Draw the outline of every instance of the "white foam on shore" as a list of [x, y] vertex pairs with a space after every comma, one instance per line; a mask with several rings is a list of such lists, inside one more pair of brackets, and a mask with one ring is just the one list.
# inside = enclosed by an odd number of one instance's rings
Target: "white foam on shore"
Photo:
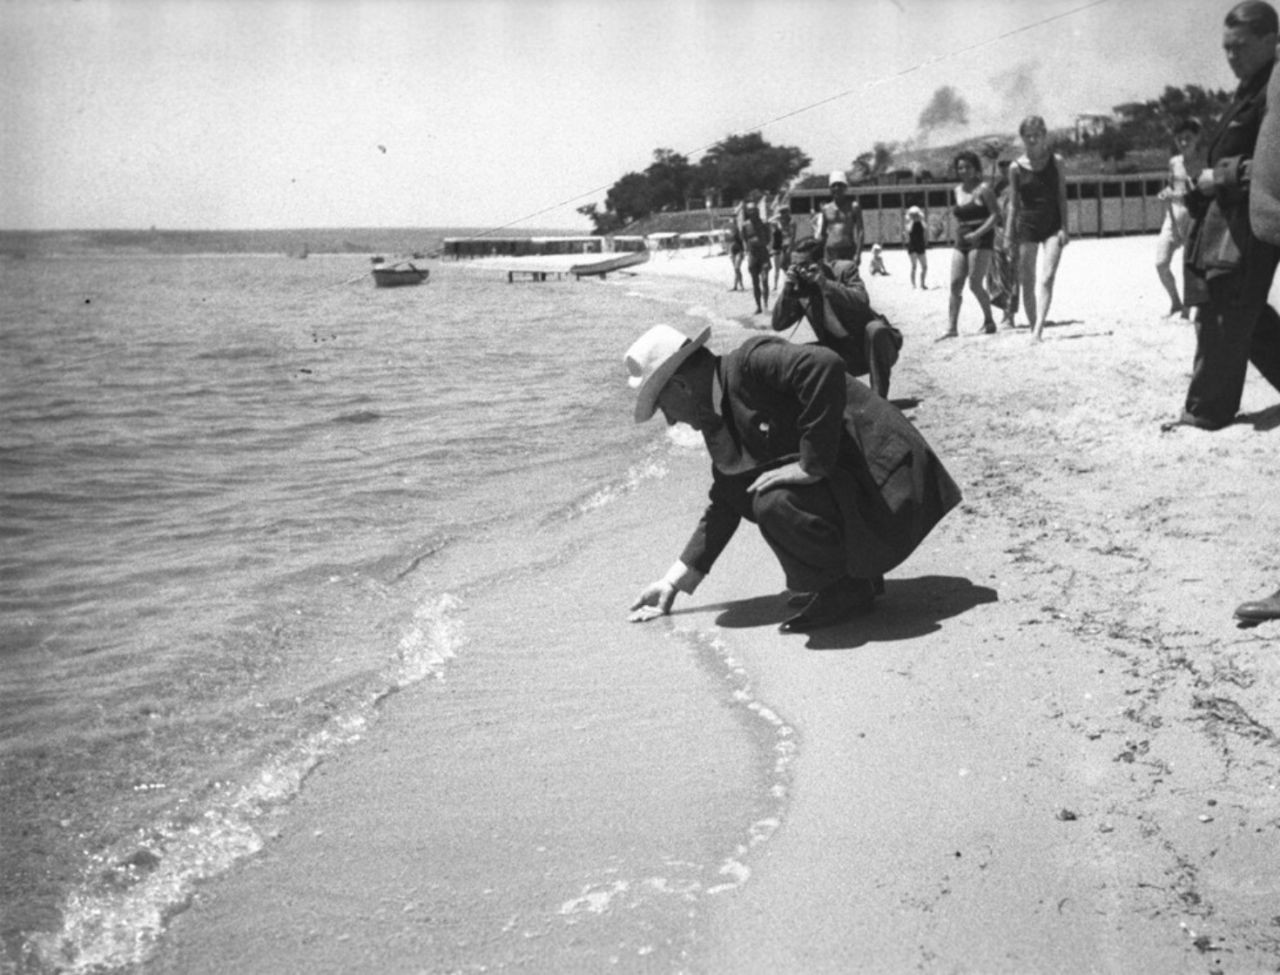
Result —
[[798, 748], [795, 731], [779, 713], [758, 698], [745, 667], [733, 657], [719, 633], [695, 630], [677, 630], [712, 666], [729, 687], [732, 700], [750, 716], [770, 744], [772, 762], [769, 791], [772, 808], [769, 814], [757, 819], [749, 825], [746, 836], [720, 865], [717, 872], [724, 880], [707, 888], [705, 893], [713, 895], [740, 888], [749, 880], [751, 872], [747, 862], [761, 846], [772, 838], [780, 827], [787, 802], [790, 796], [794, 764]]
[[573, 503], [568, 512], [568, 517], [577, 517], [601, 508], [638, 489], [647, 481], [665, 477], [669, 471], [665, 458], [656, 454], [650, 454], [637, 463], [630, 466], [622, 478], [595, 489], [585, 497]]
[[629, 891], [632, 887], [628, 881], [621, 880], [600, 886], [590, 886], [583, 889], [579, 896], [562, 904], [558, 913], [563, 916], [583, 913], [601, 914], [608, 910], [615, 898]]
[[205, 812], [189, 823], [155, 823], [131, 839], [91, 857], [83, 879], [64, 901], [60, 931], [34, 934], [28, 939], [27, 954], [45, 970], [86, 974], [143, 963], [158, 943], [169, 917], [187, 904], [198, 882], [224, 873], [237, 862], [260, 851], [266, 842], [262, 834], [262, 821], [298, 794], [304, 781], [322, 760], [362, 737], [380, 701], [400, 689], [440, 673], [462, 645], [461, 601], [447, 592], [423, 600], [398, 645], [397, 659], [376, 689], [366, 690], [323, 728], [272, 759], [245, 785], [213, 798]]
[[393, 673], [391, 690], [400, 689], [430, 677], [440, 678], [444, 664], [453, 658], [464, 641], [462, 624], [457, 614], [463, 607], [462, 602], [451, 594], [445, 593], [425, 600], [416, 610], [411, 624], [399, 641], [396, 667]]
[[263, 817], [297, 794], [306, 778], [324, 757], [359, 738], [368, 725], [367, 713], [375, 702], [371, 698], [364, 706], [337, 719], [266, 765], [251, 782], [214, 801], [203, 814], [188, 824], [159, 823], [139, 832], [132, 842], [122, 843], [91, 858], [81, 882], [63, 903], [61, 930], [30, 936], [26, 952], [44, 970], [73, 973], [99, 972], [143, 963], [157, 945], [169, 917], [187, 905], [199, 881], [222, 874], [239, 861], [260, 851], [265, 844], [260, 825]]

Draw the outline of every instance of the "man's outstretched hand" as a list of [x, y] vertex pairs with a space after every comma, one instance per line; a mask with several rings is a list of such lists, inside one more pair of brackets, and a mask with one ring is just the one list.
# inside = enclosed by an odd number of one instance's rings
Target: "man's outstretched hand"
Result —
[[670, 612], [677, 590], [672, 584], [664, 580], [659, 580], [646, 587], [632, 604], [628, 622], [644, 622]]

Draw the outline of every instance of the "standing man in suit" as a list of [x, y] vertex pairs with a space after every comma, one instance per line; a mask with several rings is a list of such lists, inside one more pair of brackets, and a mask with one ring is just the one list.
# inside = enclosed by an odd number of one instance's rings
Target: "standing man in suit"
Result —
[[1197, 345], [1192, 376], [1181, 420], [1165, 428], [1186, 425], [1216, 431], [1233, 423], [1239, 407], [1249, 361], [1274, 386], [1280, 390], [1280, 318], [1266, 301], [1280, 250], [1254, 236], [1249, 223], [1249, 194], [1252, 159], [1266, 105], [1266, 91], [1274, 64], [1279, 27], [1276, 10], [1263, 0], [1245, 0], [1231, 9], [1224, 21], [1223, 47], [1230, 67], [1241, 83], [1227, 111], [1207, 142], [1207, 156], [1196, 152], [1187, 161], [1192, 187], [1184, 199], [1193, 219], [1185, 252], [1185, 304], [1198, 306]]
[[650, 606], [668, 614], [677, 592], [693, 593], [744, 518], [756, 524], [781, 565], [789, 588], [806, 596], [803, 609], [782, 624], [783, 632], [810, 632], [871, 610], [886, 573], [907, 558], [933, 527], [960, 499], [960, 491], [918, 431], [898, 410], [848, 374], [839, 355], [823, 346], [794, 344], [772, 335], [753, 336], [722, 357], [705, 349], [709, 327], [692, 340], [669, 325], [655, 325], [625, 354], [630, 385], [637, 390], [636, 422], [644, 422], [660, 409], [668, 423], [684, 422], [702, 433], [713, 463], [709, 506], [679, 559], [663, 577], [646, 587], [632, 605], [633, 612]]
[[[1266, 95], [1267, 102], [1274, 109], [1267, 112], [1261, 124], [1253, 158], [1251, 190], [1249, 200], [1250, 227], [1256, 237], [1267, 244], [1280, 247], [1280, 112], [1275, 108], [1280, 105], [1280, 72], [1272, 72]], [[1247, 601], [1237, 607], [1234, 615], [1243, 627], [1280, 619], [1280, 589], [1268, 596]]]

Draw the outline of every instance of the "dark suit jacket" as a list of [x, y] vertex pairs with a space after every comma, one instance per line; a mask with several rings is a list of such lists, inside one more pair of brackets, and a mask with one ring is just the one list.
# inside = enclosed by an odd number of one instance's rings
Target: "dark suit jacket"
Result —
[[[858, 275], [856, 263], [842, 261], [832, 265], [822, 264], [822, 276], [813, 284], [785, 285], [774, 305], [771, 326], [774, 331], [784, 331], [804, 317], [808, 320], [819, 342], [841, 355], [850, 373], [856, 376], [869, 374], [870, 370], [866, 338], [868, 324], [877, 320], [888, 323], [870, 304], [866, 288]], [[902, 335], [896, 328], [889, 326], [898, 348], [902, 347]]]
[[1250, 292], [1269, 287], [1269, 269], [1265, 285], [1251, 279], [1262, 277], [1261, 268], [1274, 261], [1273, 248], [1254, 237], [1249, 222], [1249, 171], [1266, 105], [1266, 90], [1274, 64], [1241, 83], [1227, 111], [1208, 139], [1208, 163], [1214, 170], [1215, 193], [1210, 197], [1194, 189], [1187, 194], [1186, 202], [1193, 219], [1185, 254], [1187, 303], [1200, 304], [1208, 300], [1207, 280], [1226, 274], [1239, 273], [1243, 275], [1242, 283]]
[[761, 471], [799, 459], [808, 471], [828, 480], [843, 515], [849, 573], [859, 579], [882, 575], [904, 560], [944, 515], [960, 501], [960, 491], [916, 428], [898, 410], [848, 374], [838, 354], [820, 346], [788, 343], [776, 336], [755, 336], [720, 359], [724, 428], [703, 433], [714, 464], [710, 503], [680, 559], [690, 567], [707, 573], [743, 519], [754, 520], [748, 486]]

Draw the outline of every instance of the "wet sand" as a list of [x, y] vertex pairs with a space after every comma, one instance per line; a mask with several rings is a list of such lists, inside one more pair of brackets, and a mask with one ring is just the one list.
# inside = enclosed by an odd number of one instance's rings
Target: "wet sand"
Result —
[[[878, 614], [808, 638], [781, 637], [762, 625], [733, 631], [761, 695], [796, 725], [800, 740], [794, 796], [782, 829], [754, 865], [753, 881], [716, 911], [710, 971], [1191, 972], [1274, 970], [1280, 955], [1277, 729], [1280, 725], [1280, 624], [1238, 630], [1232, 608], [1280, 586], [1280, 497], [1273, 486], [1280, 396], [1252, 371], [1243, 407], [1247, 420], [1217, 434], [1159, 428], [1180, 411], [1194, 349], [1194, 325], [1161, 316], [1167, 304], [1151, 269], [1152, 237], [1070, 243], [1063, 259], [1047, 339], [1036, 346], [1026, 329], [983, 337], [976, 302], [966, 295], [959, 340], [930, 341], [945, 330], [946, 289], [911, 290], [904, 255], [888, 254], [891, 277], [869, 279], [873, 299], [908, 335], [890, 396], [920, 401], [909, 411], [964, 488], [965, 501], [891, 578]], [[752, 588], [722, 572], [699, 600]], [[934, 282], [943, 279], [947, 251], [934, 251]]]
[[[687, 661], [699, 639], [716, 639], [740, 665], [751, 694], [778, 715], [797, 740], [778, 828], [743, 854], [741, 880], [698, 899], [702, 940], [689, 952], [541, 954], [537, 937], [505, 970], [639, 971], [772, 972], [1248, 972], [1274, 970], [1280, 957], [1279, 729], [1280, 623], [1241, 631], [1230, 617], [1235, 605], [1280, 586], [1280, 501], [1274, 478], [1280, 396], [1251, 372], [1243, 407], [1247, 420], [1219, 433], [1159, 428], [1180, 411], [1194, 347], [1193, 325], [1161, 317], [1166, 303], [1151, 266], [1153, 237], [1073, 241], [1065, 252], [1046, 341], [1033, 345], [1026, 329], [984, 337], [973, 296], [966, 296], [959, 339], [946, 341], [945, 249], [931, 251], [933, 289], [911, 290], [904, 253], [886, 253], [891, 277], [869, 279], [873, 301], [907, 336], [892, 388], [963, 488], [965, 500], [890, 579], [876, 614], [809, 636], [778, 634], [786, 613], [780, 570], [755, 532], [742, 530], [696, 596], [679, 598], [673, 616], [638, 626], [622, 623], [629, 597], [676, 556], [706, 497], [706, 462], [695, 456], [615, 506], [612, 536], [583, 543], [583, 560], [550, 573], [546, 598], [571, 600], [584, 646], [605, 640], [620, 660], [667, 661], [655, 688], [706, 677]], [[192, 909], [179, 916], [150, 970], [423, 970], [413, 959], [431, 933], [405, 924], [402, 905], [412, 902], [419, 805], [437, 795], [407, 772], [446, 756], [440, 743], [375, 733], [312, 779], [261, 858], [199, 893]], [[727, 320], [754, 321], [750, 293], [728, 293], [728, 259], [660, 258], [609, 285], [671, 296], [672, 323], [694, 329], [685, 306], [719, 322], [712, 345], [724, 349], [745, 335]], [[603, 750], [601, 777], [641, 774], [616, 750]], [[485, 850], [484, 831], [457, 812], [463, 851]], [[588, 846], [606, 851], [629, 816], [617, 810]], [[512, 896], [545, 897], [533, 868], [510, 880]], [[513, 760], [493, 788], [518, 788], [526, 770]], [[440, 970], [469, 971], [465, 946]], [[496, 921], [502, 908], [476, 902], [476, 916]], [[448, 868], [463, 872], [492, 866], [458, 859]], [[650, 679], [627, 663], [620, 679]], [[586, 813], [564, 829], [590, 829]]]

